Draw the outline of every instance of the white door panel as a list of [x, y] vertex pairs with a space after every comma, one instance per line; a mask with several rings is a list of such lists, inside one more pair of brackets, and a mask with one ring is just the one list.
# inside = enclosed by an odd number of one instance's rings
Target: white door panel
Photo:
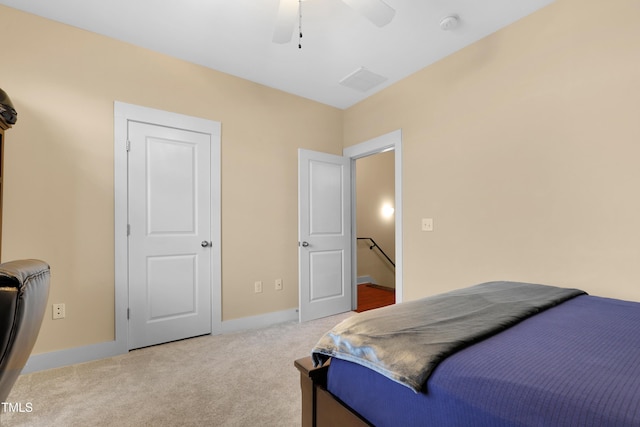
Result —
[[339, 250], [335, 251], [310, 251], [309, 258], [310, 256], [310, 281], [314, 286], [310, 287], [309, 301], [313, 303], [329, 298], [339, 298], [344, 296], [344, 282], [342, 277], [342, 273], [344, 269], [344, 251]]
[[341, 237], [344, 233], [343, 224], [344, 226], [343, 215], [344, 210], [343, 195], [343, 171], [344, 167], [342, 164], [330, 163], [313, 159], [309, 159], [307, 163], [309, 170], [309, 201], [310, 205], [309, 220], [309, 234], [313, 236], [323, 235], [327, 236], [331, 235]]
[[130, 310], [129, 333], [129, 347], [136, 348], [211, 333], [211, 249], [208, 243], [211, 239], [211, 142], [208, 134], [145, 123], [129, 122], [128, 135], [130, 143], [129, 160], [129, 304]]
[[154, 138], [147, 141], [147, 177], [148, 205], [147, 214], [149, 215], [147, 225], [149, 235], [176, 234], [174, 233], [191, 234], [196, 232], [195, 218], [197, 205], [195, 192], [197, 175], [197, 167], [194, 163], [196, 155], [196, 146], [189, 143]]
[[[147, 257], [147, 284], [149, 288], [146, 292], [149, 298], [148, 304], [149, 308], [148, 317], [149, 322], [161, 321], [172, 318], [192, 315], [197, 313], [197, 279], [194, 273], [197, 269], [196, 256], [192, 255]], [[179, 293], [173, 293], [174, 283], [184, 283]]]
[[328, 154], [299, 149], [299, 246], [299, 308], [300, 322], [349, 311], [352, 303], [351, 280], [351, 210], [350, 159]]

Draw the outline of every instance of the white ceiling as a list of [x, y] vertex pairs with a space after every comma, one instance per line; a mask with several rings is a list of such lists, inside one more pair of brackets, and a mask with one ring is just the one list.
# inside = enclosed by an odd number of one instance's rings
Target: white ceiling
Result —
[[[280, 0], [44, 0], [0, 0], [1, 4], [114, 38], [339, 108], [347, 108], [389, 85], [553, 2], [546, 0], [383, 0], [397, 12], [389, 25], [379, 28], [340, 0], [307, 0], [302, 3], [302, 49], [298, 49], [297, 27], [291, 42], [287, 44], [272, 43]], [[365, 93], [340, 85], [339, 81], [361, 67], [388, 79]], [[440, 21], [452, 13], [460, 18], [460, 25], [452, 31], [440, 30]]]

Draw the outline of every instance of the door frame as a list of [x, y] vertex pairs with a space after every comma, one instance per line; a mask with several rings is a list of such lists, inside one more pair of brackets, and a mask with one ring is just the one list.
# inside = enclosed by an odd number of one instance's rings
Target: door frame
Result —
[[114, 106], [114, 253], [115, 293], [114, 298], [115, 338], [116, 346], [124, 353], [129, 351], [128, 326], [128, 238], [127, 234], [128, 214], [128, 180], [127, 135], [128, 121], [138, 121], [158, 125], [203, 132], [211, 135], [211, 239], [212, 243], [211, 300], [211, 326], [212, 334], [220, 334], [222, 330], [221, 307], [221, 182], [220, 174], [221, 168], [220, 158], [221, 130], [220, 122], [115, 101]]
[[394, 165], [395, 217], [395, 265], [395, 287], [396, 303], [403, 302], [403, 273], [402, 234], [403, 226], [402, 221], [403, 217], [402, 200], [402, 131], [399, 129], [383, 135], [343, 149], [343, 156], [351, 159], [351, 179], [352, 195], [351, 199], [352, 207], [352, 249], [351, 253], [352, 261], [352, 309], [357, 309], [357, 273], [356, 208], [356, 168], [355, 163], [357, 159], [388, 151], [394, 150]]

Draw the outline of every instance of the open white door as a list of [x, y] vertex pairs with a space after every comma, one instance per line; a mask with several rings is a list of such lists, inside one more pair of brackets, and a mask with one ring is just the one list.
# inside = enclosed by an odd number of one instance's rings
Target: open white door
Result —
[[299, 148], [299, 318], [302, 322], [350, 311], [352, 306], [351, 261], [351, 245], [352, 241], [351, 226], [351, 159], [343, 157]]

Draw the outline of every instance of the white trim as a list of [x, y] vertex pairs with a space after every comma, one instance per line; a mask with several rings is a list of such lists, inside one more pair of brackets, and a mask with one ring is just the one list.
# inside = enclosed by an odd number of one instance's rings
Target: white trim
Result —
[[220, 148], [221, 126], [218, 122], [114, 101], [114, 262], [115, 266], [114, 280], [115, 305], [114, 309], [115, 327], [115, 339], [111, 341], [58, 351], [33, 355], [29, 358], [23, 373], [31, 372], [65, 366], [113, 356], [129, 352], [127, 309], [128, 305], [127, 252], [127, 225], [128, 219], [127, 210], [127, 121], [132, 120], [178, 128], [197, 129], [212, 136], [211, 159], [211, 187], [212, 195], [211, 199], [212, 267], [212, 334], [218, 334], [222, 332], [221, 309], [221, 237], [220, 214]]
[[128, 349], [128, 323], [127, 319], [128, 297], [128, 270], [127, 241], [128, 207], [127, 194], [128, 190], [127, 179], [127, 117], [130, 115], [128, 105], [115, 101], [114, 106], [114, 249], [114, 267], [115, 319], [115, 341], [121, 353], [126, 353]]
[[117, 341], [106, 342], [74, 348], [33, 355], [30, 356], [21, 374], [25, 374], [50, 369], [62, 367], [91, 361], [119, 355], [127, 352], [127, 350], [123, 350]]
[[222, 324], [222, 332], [226, 334], [239, 331], [262, 328], [280, 323], [291, 321], [298, 321], [298, 309], [289, 309], [286, 310], [259, 315], [224, 321]]
[[[395, 278], [396, 302], [403, 302], [403, 255], [402, 250], [403, 244], [402, 235], [402, 221], [403, 217], [402, 200], [402, 133], [400, 129], [391, 132], [361, 143], [348, 147], [343, 150], [343, 156], [351, 158], [352, 164], [352, 219], [353, 247], [356, 248], [355, 221], [356, 210], [355, 207], [355, 177], [356, 169], [354, 164], [357, 159], [389, 150], [394, 150], [395, 188], [395, 253], [396, 259]], [[352, 265], [353, 287], [357, 286], [357, 271], [356, 250], [352, 251]], [[354, 310], [357, 302], [354, 298]]]
[[[21, 374], [25, 374], [82, 363], [115, 356], [127, 353], [126, 349], [123, 351], [116, 341], [110, 341], [86, 346], [40, 354], [32, 355], [28, 360]], [[224, 334], [236, 332], [263, 328], [290, 321], [298, 321], [298, 309], [287, 310], [225, 321], [221, 323], [221, 327], [219, 332]]]
[[377, 283], [371, 276], [367, 275], [363, 276], [358, 276], [356, 282], [358, 285], [363, 284], [367, 284], [365, 283], [376, 284], [377, 286]]
[[114, 106], [114, 190], [115, 262], [115, 296], [116, 340], [125, 352], [129, 350], [127, 313], [128, 301], [128, 250], [126, 230], [127, 226], [127, 191], [127, 154], [126, 150], [128, 121], [135, 121], [198, 131], [211, 135], [211, 219], [212, 253], [211, 326], [212, 334], [218, 334], [222, 331], [221, 322], [221, 232], [220, 220], [221, 214], [220, 194], [221, 190], [220, 165], [221, 123], [209, 120], [115, 101]]

